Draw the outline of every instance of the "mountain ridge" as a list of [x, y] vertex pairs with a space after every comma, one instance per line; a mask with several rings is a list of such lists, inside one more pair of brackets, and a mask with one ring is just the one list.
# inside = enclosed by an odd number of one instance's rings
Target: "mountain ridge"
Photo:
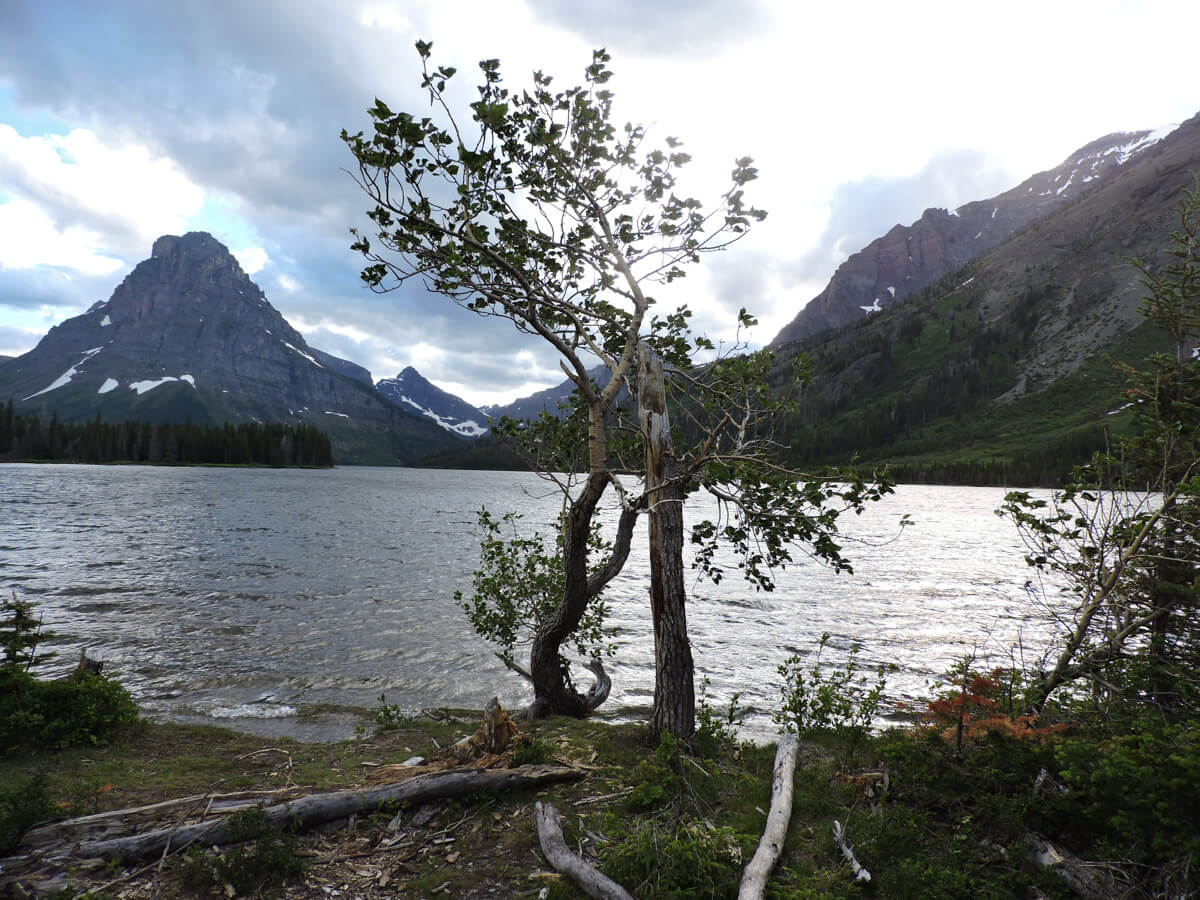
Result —
[[989, 199], [970, 201], [952, 210], [928, 208], [910, 225], [896, 225], [842, 262], [824, 289], [796, 314], [768, 345], [773, 349], [842, 326], [894, 305], [1004, 242], [1023, 229], [1118, 177], [1128, 163], [1153, 150], [1180, 126], [1174, 125], [1131, 132], [1115, 132], [1085, 143], [1054, 168], [1030, 176], [1016, 186]]
[[150, 257], [136, 265], [109, 296], [79, 315], [56, 324], [32, 350], [0, 367], [0, 396], [11, 397], [19, 409], [51, 412], [71, 421], [100, 415], [104, 420], [191, 421], [201, 424], [247, 421], [315, 424], [330, 434], [339, 461], [393, 463], [415, 459], [453, 440], [439, 427], [390, 403], [376, 393], [368, 372], [358, 365], [312, 348], [273, 306], [224, 245], [205, 232], [191, 232], [181, 236], [165, 235], [154, 241]]

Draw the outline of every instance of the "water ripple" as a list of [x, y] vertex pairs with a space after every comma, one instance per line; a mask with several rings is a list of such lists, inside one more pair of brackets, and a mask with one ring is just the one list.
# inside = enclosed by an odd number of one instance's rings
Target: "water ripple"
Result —
[[[554, 522], [558, 503], [532, 474], [359, 468], [322, 471], [15, 465], [0, 466], [0, 512], [7, 536], [0, 548], [0, 588], [32, 596], [58, 637], [59, 669], [68, 668], [82, 647], [100, 656], [151, 713], [190, 721], [219, 718], [226, 724], [281, 733], [320, 737], [349, 732], [352, 722], [304, 715], [322, 705], [374, 706], [381, 693], [404, 709], [440, 705], [480, 707], [495, 693], [511, 707], [529, 701], [528, 687], [494, 658], [452, 599], [455, 589], [468, 589], [479, 551], [474, 515], [482, 500], [495, 512], [520, 511], [524, 528]], [[688, 615], [698, 675], [710, 679], [709, 697], [720, 705], [737, 692], [756, 713], [753, 726], [764, 730], [778, 701], [777, 666], [792, 654], [811, 655], [823, 633], [831, 634], [828, 655], [836, 659], [855, 647], [866, 665], [894, 662], [902, 668], [888, 691], [898, 697], [927, 697], [928, 683], [972, 648], [1000, 655], [1020, 636], [1027, 649], [1038, 647], [1041, 626], [1023, 597], [1027, 572], [1015, 533], [992, 513], [1004, 497], [1000, 489], [910, 486], [848, 523], [847, 550], [858, 574], [840, 576], [808, 560], [779, 576], [773, 593], [756, 592], [731, 568], [721, 585], [692, 583]], [[653, 696], [653, 645], [647, 593], [647, 555], [643, 540], [636, 539], [625, 571], [613, 581], [607, 595], [620, 646], [611, 666], [614, 689], [607, 716], [643, 716]], [[893, 540], [903, 512], [918, 522]]]

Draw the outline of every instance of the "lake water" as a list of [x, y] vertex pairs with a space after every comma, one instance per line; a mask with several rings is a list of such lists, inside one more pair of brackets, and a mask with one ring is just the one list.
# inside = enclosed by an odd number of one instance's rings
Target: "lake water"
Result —
[[[346, 736], [358, 719], [329, 707], [374, 707], [381, 695], [404, 708], [447, 706], [479, 708], [494, 694], [509, 708], [528, 702], [530, 690], [492, 655], [452, 598], [456, 589], [468, 590], [478, 556], [477, 508], [524, 513], [523, 526], [548, 528], [557, 515], [558, 499], [535, 474], [346, 467], [324, 471], [11, 464], [0, 466], [0, 590], [32, 600], [59, 637], [57, 667], [70, 667], [84, 646], [130, 689], [146, 712], [157, 717], [216, 722], [248, 730], [310, 738]], [[857, 644], [863, 664], [898, 664], [887, 693], [894, 699], [927, 697], [929, 684], [972, 647], [1003, 657], [1019, 639], [1027, 656], [1041, 646], [1043, 632], [1023, 589], [1030, 574], [1013, 526], [993, 514], [1005, 491], [994, 488], [901, 486], [895, 495], [844, 521], [844, 547], [856, 573], [838, 575], [808, 559], [779, 575], [774, 593], [757, 593], [733, 571], [720, 585], [692, 584], [688, 612], [698, 678], [708, 676], [712, 701], [721, 705], [736, 691], [750, 711], [749, 734], [765, 734], [780, 693], [776, 667], [792, 653], [810, 653], [826, 631], [836, 660]], [[643, 523], [625, 570], [608, 589], [619, 650], [609, 665], [614, 689], [601, 717], [642, 717], [653, 700], [653, 648]], [[900, 533], [905, 513], [915, 522]]]

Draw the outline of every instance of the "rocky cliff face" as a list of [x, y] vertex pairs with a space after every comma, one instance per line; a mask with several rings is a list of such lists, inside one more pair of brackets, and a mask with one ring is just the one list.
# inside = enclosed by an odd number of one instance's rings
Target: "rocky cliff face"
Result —
[[54, 327], [32, 351], [4, 365], [0, 378], [0, 397], [12, 397], [19, 408], [56, 413], [69, 420], [99, 415], [108, 420], [138, 419], [207, 422], [243, 421], [308, 422], [331, 432], [340, 461], [351, 461], [365, 453], [375, 462], [397, 462], [438, 448], [450, 440], [443, 430], [388, 403], [373, 391], [369, 371], [309, 347], [302, 335], [290, 326], [219, 241], [202, 232], [156, 239], [150, 258], [139, 264], [106, 301]]
[[1019, 231], [1110, 182], [1128, 168], [1129, 162], [1153, 151], [1173, 128], [1109, 134], [1080, 148], [1057, 168], [1036, 174], [1018, 186], [989, 200], [970, 202], [952, 211], [928, 208], [917, 221], [907, 226], [898, 225], [841, 264], [825, 289], [805, 307], [772, 341], [774, 348], [846, 325], [893, 305], [1003, 243]]

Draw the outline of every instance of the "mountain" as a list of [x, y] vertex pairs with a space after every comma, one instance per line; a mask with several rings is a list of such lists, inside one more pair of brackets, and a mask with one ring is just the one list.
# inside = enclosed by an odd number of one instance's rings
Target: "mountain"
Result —
[[794, 463], [842, 462], [854, 455], [865, 464], [888, 462], [895, 474], [908, 480], [977, 481], [1016, 484], [1048, 483], [1131, 425], [1120, 394], [1122, 376], [1113, 366], [1122, 361], [1137, 363], [1150, 352], [1167, 349], [1165, 337], [1144, 322], [1137, 309], [1146, 292], [1130, 256], [1162, 265], [1169, 232], [1178, 226], [1178, 203], [1200, 169], [1200, 119], [1198, 115], [1124, 162], [1116, 174], [1035, 221], [967, 264], [896, 304], [844, 326], [778, 347], [774, 384], [785, 384], [793, 356], [804, 351], [813, 361], [814, 380], [803, 396], [802, 410], [787, 426]]
[[487, 415], [458, 397], [439, 388], [427, 380], [412, 366], [404, 369], [394, 378], [380, 380], [375, 385], [376, 392], [392, 403], [408, 409], [428, 418], [450, 433], [461, 437], [475, 438], [488, 432]]
[[1084, 145], [1056, 168], [1033, 175], [1018, 186], [991, 199], [967, 203], [955, 210], [927, 209], [917, 221], [907, 226], [898, 225], [846, 260], [837, 270], [826, 287], [771, 341], [774, 348], [855, 322], [910, 296], [1009, 239], [1014, 233], [1118, 179], [1132, 164], [1154, 151], [1175, 126], [1156, 129], [1110, 134]]
[[329, 432], [338, 462], [398, 463], [416, 459], [454, 441], [443, 429], [384, 400], [376, 393], [366, 369], [311, 347], [269, 302], [224, 245], [204, 232], [156, 239], [150, 258], [138, 264], [107, 300], [53, 327], [34, 349], [0, 367], [0, 398], [12, 398], [17, 409], [78, 421], [98, 415], [106, 421], [145, 420], [215, 424], [245, 421], [309, 423]]
[[[536, 419], [544, 410], [556, 416], [561, 416], [560, 404], [567, 404], [576, 387], [571, 380], [565, 379], [557, 385], [516, 400], [509, 404], [484, 407], [484, 411], [492, 418], [497, 419], [506, 416], [513, 419]], [[589, 369], [589, 377], [602, 388], [607, 385], [610, 375], [608, 368], [603, 363]], [[614, 401], [618, 406], [627, 402], [629, 398], [628, 389], [622, 388]]]

